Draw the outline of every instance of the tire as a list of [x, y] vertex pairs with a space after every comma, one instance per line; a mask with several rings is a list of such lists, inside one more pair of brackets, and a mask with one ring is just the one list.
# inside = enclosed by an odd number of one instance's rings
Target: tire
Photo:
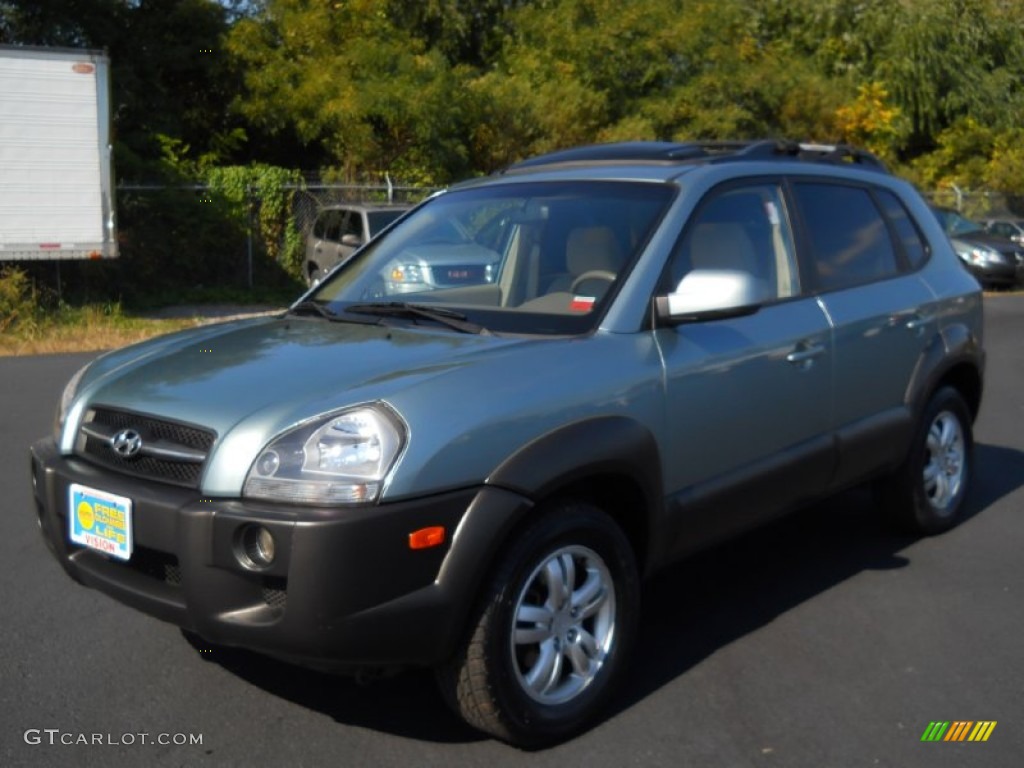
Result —
[[952, 387], [943, 387], [934, 394], [922, 413], [906, 460], [894, 474], [881, 483], [878, 489], [882, 506], [902, 530], [915, 534], [934, 535], [950, 529], [961, 520], [968, 493], [973, 463], [972, 415], [960, 394]]
[[620, 528], [604, 513], [587, 503], [565, 502], [551, 507], [517, 537], [503, 556], [472, 618], [468, 637], [451, 663], [438, 671], [438, 681], [445, 699], [469, 725], [519, 747], [538, 747], [567, 738], [591, 724], [621, 679], [636, 633], [639, 610], [639, 580], [632, 548]]

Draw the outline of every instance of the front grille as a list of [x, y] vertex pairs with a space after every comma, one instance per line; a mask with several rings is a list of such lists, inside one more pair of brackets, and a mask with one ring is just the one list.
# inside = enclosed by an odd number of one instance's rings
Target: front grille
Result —
[[287, 602], [287, 579], [278, 577], [263, 577], [262, 596], [265, 603], [272, 607], [276, 608], [285, 609]]
[[480, 284], [487, 282], [488, 269], [483, 265], [434, 265], [432, 271], [435, 283], [440, 286], [454, 286]]
[[[195, 426], [107, 408], [95, 408], [88, 412], [81, 426], [76, 444], [76, 453], [91, 460], [124, 473], [197, 489], [205, 462], [216, 436], [214, 432]], [[143, 449], [139, 454], [129, 457], [120, 455], [112, 449], [109, 437], [123, 430], [134, 430], [141, 438]], [[152, 455], [154, 449], [159, 455]]]

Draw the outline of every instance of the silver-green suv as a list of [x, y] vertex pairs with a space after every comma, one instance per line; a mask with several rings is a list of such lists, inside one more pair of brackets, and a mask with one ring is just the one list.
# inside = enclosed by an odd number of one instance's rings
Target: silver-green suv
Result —
[[913, 532], [938, 533], [961, 517], [972, 469], [972, 424], [983, 394], [982, 295], [919, 195], [869, 154], [847, 148], [756, 142], [721, 144], [632, 143], [580, 148], [541, 157], [435, 195], [362, 249], [281, 316], [245, 320], [179, 333], [107, 354], [77, 373], [62, 396], [54, 435], [31, 449], [38, 519], [56, 557], [74, 579], [202, 637], [324, 669], [432, 666], [447, 700], [471, 724], [512, 744], [535, 745], [562, 739], [592, 723], [623, 677], [637, 628], [641, 579], [687, 554], [851, 485], [872, 482], [880, 505]]

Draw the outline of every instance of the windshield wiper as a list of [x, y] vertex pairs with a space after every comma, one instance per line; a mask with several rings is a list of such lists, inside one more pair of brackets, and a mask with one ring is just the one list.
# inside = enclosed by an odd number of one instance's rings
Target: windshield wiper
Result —
[[377, 303], [355, 304], [345, 307], [345, 312], [363, 314], [429, 319], [463, 333], [490, 335], [485, 327], [469, 321], [466, 315], [450, 309], [403, 302], [390, 302], [388, 303]]
[[286, 314], [291, 315], [315, 315], [326, 319], [333, 322], [346, 322], [368, 324], [376, 324], [380, 321], [371, 321], [360, 318], [345, 317], [337, 313], [330, 309], [325, 305], [312, 299], [308, 299], [302, 301], [288, 309]]

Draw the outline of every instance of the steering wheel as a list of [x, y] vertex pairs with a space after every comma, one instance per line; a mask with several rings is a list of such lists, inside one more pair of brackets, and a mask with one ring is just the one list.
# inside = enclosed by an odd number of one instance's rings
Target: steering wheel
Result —
[[575, 294], [579, 286], [588, 280], [600, 280], [605, 281], [612, 285], [617, 278], [616, 273], [608, 270], [590, 270], [581, 274], [572, 281], [569, 292]]

